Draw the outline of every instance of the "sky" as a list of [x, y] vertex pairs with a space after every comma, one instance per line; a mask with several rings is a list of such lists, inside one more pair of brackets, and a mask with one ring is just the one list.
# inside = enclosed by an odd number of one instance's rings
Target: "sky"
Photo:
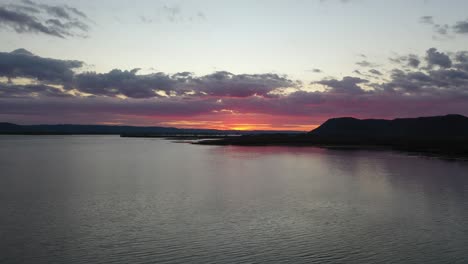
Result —
[[212, 0], [170, 1], [84, 0], [78, 1], [0, 0], [0, 121], [21, 124], [113, 124], [249, 130], [311, 130], [330, 118], [346, 116], [361, 118], [393, 118], [468, 113], [468, 0], [422, 0], [406, 1], [364, 0], [252, 1]]

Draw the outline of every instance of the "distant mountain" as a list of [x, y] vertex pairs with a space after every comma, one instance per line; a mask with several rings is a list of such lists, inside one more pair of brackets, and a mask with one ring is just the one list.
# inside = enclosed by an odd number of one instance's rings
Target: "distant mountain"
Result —
[[48, 125], [20, 125], [9, 123], [0, 123], [0, 134], [165, 134], [188, 133], [217, 133], [220, 131], [209, 129], [181, 129], [170, 127], [148, 127], [126, 126], [102, 125], [76, 125], [70, 124]]
[[11, 123], [0, 123], [0, 134], [28, 134], [32, 135], [37, 134], [41, 135], [50, 134], [104, 134], [113, 134], [127, 136], [147, 137], [160, 135], [193, 134], [202, 134], [206, 135], [225, 134], [235, 134], [284, 133], [299, 133], [292, 131], [238, 131], [226, 130], [204, 129], [183, 129], [171, 127], [149, 127], [129, 126], [107, 125], [79, 125], [69, 124], [47, 125], [19, 125]]
[[411, 118], [400, 118], [392, 120], [368, 119], [363, 120], [347, 117], [330, 119], [317, 128], [308, 133], [310, 136], [314, 136], [330, 138], [357, 139], [379, 140], [418, 139], [447, 139], [468, 138], [468, 117], [460, 115], [448, 115], [442, 116]]

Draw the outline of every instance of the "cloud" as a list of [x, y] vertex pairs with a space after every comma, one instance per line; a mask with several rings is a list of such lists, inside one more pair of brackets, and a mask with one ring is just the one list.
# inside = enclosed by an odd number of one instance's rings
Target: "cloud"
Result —
[[407, 61], [407, 65], [414, 68], [418, 68], [418, 65], [419, 67], [421, 61], [420, 60], [417, 55], [411, 54], [409, 56], [408, 54]]
[[142, 75], [137, 75], [138, 69], [127, 71], [123, 71], [116, 69], [108, 73], [100, 74], [91, 72], [79, 74], [75, 76], [74, 88], [82, 92], [97, 95], [113, 96], [122, 95], [133, 98], [146, 98], [177, 95], [181, 96], [191, 94], [195, 94], [199, 96], [243, 97], [254, 96], [264, 96], [278, 88], [285, 87], [291, 87], [295, 85], [293, 81], [275, 74], [240, 74], [238, 75], [223, 71], [217, 72], [202, 76], [195, 76], [191, 73], [185, 72], [178, 73], [171, 75], [163, 73], [157, 73]]
[[68, 94], [57, 88], [51, 86], [40, 84], [16, 85], [10, 84], [0, 83], [0, 98], [28, 98], [35, 95], [39, 95], [47, 97], [70, 97], [73, 95]]
[[181, 9], [179, 6], [175, 5], [171, 6], [165, 5], [163, 7], [163, 11], [166, 13], [168, 21], [175, 22], [183, 19], [182, 15], [181, 14]]
[[196, 76], [188, 72], [182, 72], [170, 75], [162, 72], [147, 74], [138, 74], [139, 69], [125, 70], [115, 69], [107, 73], [86, 72], [74, 73], [85, 64], [81, 61], [69, 60], [61, 60], [39, 57], [24, 49], [19, 49], [9, 53], [0, 52], [0, 77], [11, 79], [25, 78], [35, 82], [58, 85], [68, 91], [72, 90], [91, 95], [113, 97], [123, 96], [131, 98], [149, 98], [173, 96], [184, 96], [188, 95], [228, 97], [273, 96], [269, 94], [279, 88], [295, 87], [297, 83], [283, 76], [271, 73], [257, 74], [235, 74], [225, 71], [221, 71], [201, 76]]
[[76, 75], [74, 79], [73, 86], [75, 89], [81, 92], [94, 95], [114, 97], [118, 95], [122, 95], [133, 98], [145, 98], [158, 97], [157, 90], [160, 90], [169, 92], [174, 87], [174, 81], [169, 76], [160, 73], [145, 75], [136, 75], [138, 69], [134, 69], [130, 71], [124, 71], [115, 69], [107, 73], [103, 73], [87, 72]]
[[362, 61], [356, 62], [356, 65], [363, 67], [374, 67], [379, 66], [375, 64], [365, 60]]
[[468, 52], [466, 51], [459, 51], [461, 52], [456, 52], [454, 55], [454, 67], [457, 69], [464, 71], [468, 71]]
[[429, 67], [438, 66], [444, 68], [449, 68], [452, 66], [452, 62], [448, 55], [444, 53], [440, 52], [438, 52], [436, 48], [431, 48], [426, 51], [426, 56], [425, 58], [427, 62]]
[[342, 78], [342, 80], [332, 79], [319, 81], [313, 83], [321, 84], [326, 86], [330, 88], [329, 92], [336, 93], [355, 94], [359, 94], [364, 92], [364, 91], [358, 84], [366, 83], [369, 81], [367, 80], [356, 77], [353, 77], [347, 76]]
[[413, 68], [417, 68], [420, 66], [421, 62], [421, 61], [417, 55], [413, 54], [409, 54], [409, 55], [392, 58], [388, 59], [392, 62], [395, 63], [405, 66], [407, 66]]
[[[455, 113], [468, 114], [468, 50], [445, 54], [432, 48], [427, 50], [425, 58], [418, 67], [409, 66], [410, 58], [419, 58], [413, 54], [399, 56], [398, 67], [389, 72], [387, 79], [375, 78], [383, 72], [372, 68], [367, 70], [359, 77], [327, 78], [304, 85], [283, 75], [269, 73], [249, 74], [236, 74], [224, 71], [198, 76], [188, 72], [139, 74], [138, 69], [128, 70], [116, 69], [106, 73], [84, 72], [75, 72], [84, 62], [43, 58], [23, 49], [8, 53], [0, 53], [0, 116], [4, 120], [55, 120], [83, 122], [90, 120], [94, 122], [118, 119], [130, 124], [135, 119], [163, 122], [182, 120], [221, 121], [255, 117], [275, 121], [278, 126], [294, 120], [306, 124], [323, 121], [328, 118], [345, 115], [366, 118], [384, 118]], [[311, 91], [310, 86], [318, 89]]]
[[179, 23], [199, 21], [203, 21], [207, 20], [207, 16], [203, 11], [190, 12], [184, 11], [180, 5], [176, 4], [172, 4], [170, 5], [166, 4], [161, 6], [156, 10], [155, 14], [147, 13], [143, 15], [138, 16], [141, 22], [145, 24], [150, 24], [156, 22], [162, 22], [164, 21], [172, 23]]
[[419, 18], [420, 23], [425, 24], [431, 26], [434, 33], [433, 38], [437, 40], [438, 39], [443, 39], [450, 38], [450, 26], [447, 24], [443, 24], [435, 23], [434, 18], [433, 16], [423, 16]]
[[369, 73], [376, 75], [380, 75], [379, 76], [383, 75], [381, 72], [375, 69], [371, 69], [370, 68]]
[[423, 16], [421, 17], [420, 18], [420, 22], [424, 24], [428, 24], [433, 25], [434, 23], [433, 17], [431, 16]]
[[432, 16], [422, 16], [419, 20], [421, 23], [426, 24], [432, 26], [433, 31], [436, 35], [432, 38], [438, 39], [443, 38], [441, 39], [455, 37], [450, 33], [462, 34], [460, 35], [467, 34], [468, 34], [468, 20], [464, 20], [455, 22], [453, 25], [435, 23], [434, 21], [434, 17]]
[[200, 91], [212, 96], [246, 97], [255, 95], [258, 96], [266, 96], [271, 92], [278, 88], [294, 87], [295, 83], [291, 80], [285, 77], [270, 73], [262, 74], [241, 74], [237, 75], [227, 72], [217, 72], [212, 74], [206, 75], [199, 78], [195, 78], [190, 81], [188, 86], [196, 87], [200, 87]]
[[24, 0], [17, 4], [6, 4], [0, 5], [0, 27], [7, 28], [21, 34], [26, 33], [37, 33], [62, 38], [79, 36], [84, 37], [89, 30], [88, 20], [86, 14], [77, 9], [66, 5], [60, 6], [56, 6], [43, 4], [39, 4], [29, 0]]
[[449, 26], [446, 24], [434, 24], [433, 28], [434, 32], [440, 35], [445, 36], [449, 34]]
[[463, 20], [465, 21], [461, 21], [455, 22], [457, 23], [453, 26], [454, 32], [455, 32], [459, 34], [468, 34], [468, 20]]
[[315, 69], [308, 70], [309, 72], [318, 73], [322, 73], [322, 70], [317, 68], [313, 68]]

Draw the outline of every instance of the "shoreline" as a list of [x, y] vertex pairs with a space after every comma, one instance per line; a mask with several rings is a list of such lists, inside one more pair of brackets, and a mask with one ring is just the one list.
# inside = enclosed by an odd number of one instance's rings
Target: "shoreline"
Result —
[[305, 135], [297, 136], [278, 136], [274, 137], [261, 135], [255, 136], [243, 136], [235, 138], [209, 139], [203, 139], [191, 143], [196, 145], [233, 146], [243, 146], [247, 147], [264, 146], [315, 147], [328, 149], [345, 150], [366, 150], [395, 151], [430, 157], [435, 157], [447, 159], [468, 160], [468, 139], [369, 139], [354, 139], [332, 138], [324, 138]]

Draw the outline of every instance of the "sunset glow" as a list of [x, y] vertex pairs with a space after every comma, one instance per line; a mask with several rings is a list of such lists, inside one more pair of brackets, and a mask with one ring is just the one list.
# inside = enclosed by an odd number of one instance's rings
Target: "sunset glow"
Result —
[[[415, 117], [425, 115], [468, 114], [468, 53], [465, 49], [468, 26], [464, 11], [468, 6], [466, 2], [457, 3], [463, 8], [455, 9], [441, 1], [419, 3], [404, 1], [300, 1], [293, 4], [286, 1], [260, 2], [189, 1], [169, 4], [142, 0], [138, 5], [122, 0], [112, 1], [116, 17], [109, 17], [107, 5], [103, 2], [79, 1], [73, 7], [46, 0], [40, 5], [32, 1], [7, 1], [0, 4], [0, 34], [3, 40], [0, 44], [0, 121], [22, 124], [110, 124], [229, 130], [282, 130], [309, 131], [333, 117], [380, 118]], [[400, 13], [401, 19], [393, 19], [394, 13], [389, 8], [414, 11]], [[249, 15], [239, 17], [233, 10], [249, 10]], [[362, 10], [372, 10], [373, 16], [362, 16]], [[387, 23], [390, 18], [393, 24], [390, 31]]]

